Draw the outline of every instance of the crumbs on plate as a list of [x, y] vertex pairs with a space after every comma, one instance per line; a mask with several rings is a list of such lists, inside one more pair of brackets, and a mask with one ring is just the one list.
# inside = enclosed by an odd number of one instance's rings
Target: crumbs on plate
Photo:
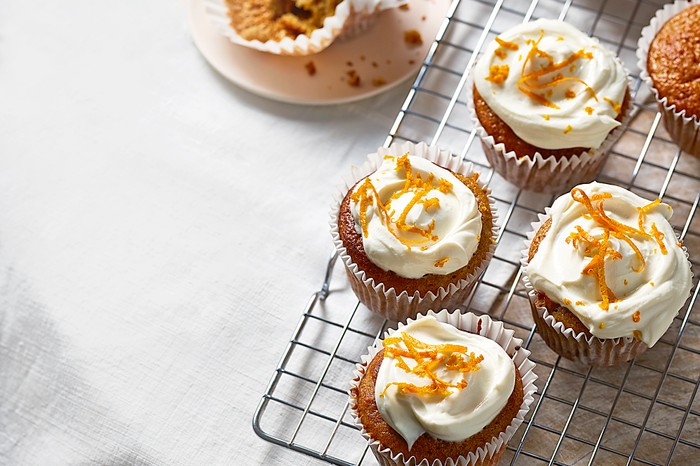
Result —
[[305, 67], [307, 72], [309, 76], [313, 76], [315, 75], [317, 70], [316, 69], [315, 63], [313, 61], [309, 61], [309, 62], [305, 64]]
[[419, 46], [423, 44], [422, 36], [419, 31], [415, 29], [411, 29], [404, 32], [404, 41], [407, 45], [414, 46]]

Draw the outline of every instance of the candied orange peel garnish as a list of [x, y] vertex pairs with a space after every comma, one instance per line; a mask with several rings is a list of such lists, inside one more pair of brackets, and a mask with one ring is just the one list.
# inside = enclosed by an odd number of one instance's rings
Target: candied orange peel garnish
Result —
[[[400, 336], [386, 338], [382, 343], [386, 354], [396, 359], [396, 366], [402, 370], [420, 377], [430, 379], [430, 384], [420, 386], [405, 382], [392, 382], [386, 385], [380, 396], [384, 395], [391, 386], [396, 386], [401, 394], [431, 394], [443, 396], [447, 396], [451, 393], [450, 388], [461, 390], [467, 387], [467, 382], [463, 379], [457, 383], [450, 383], [440, 378], [436, 372], [441, 365], [448, 371], [457, 371], [461, 373], [473, 372], [481, 369], [479, 365], [484, 359], [483, 355], [476, 356], [473, 352], [467, 354], [468, 348], [464, 345], [446, 344], [430, 345], [402, 331]], [[405, 359], [412, 359], [416, 364], [411, 368]], [[400, 347], [401, 343], [406, 348]]]
[[[410, 250], [412, 246], [421, 246], [439, 240], [438, 236], [434, 234], [435, 224], [434, 219], [423, 228], [406, 223], [407, 217], [412, 208], [418, 204], [422, 204], [424, 209], [436, 210], [440, 208], [439, 198], [427, 197], [430, 192], [436, 190], [444, 194], [451, 192], [453, 187], [452, 183], [442, 178], [436, 179], [434, 174], [430, 173], [424, 178], [418, 173], [413, 170], [407, 152], [400, 157], [396, 158], [396, 171], [401, 174], [405, 179], [403, 188], [395, 192], [384, 204], [369, 177], [363, 181], [351, 196], [351, 200], [359, 204], [360, 222], [364, 238], [369, 236], [368, 227], [367, 212], [369, 207], [373, 207], [380, 220], [386, 227], [390, 234]], [[401, 211], [397, 219], [392, 220], [396, 212], [392, 207], [392, 202], [409, 192], [414, 196]], [[418, 237], [414, 239], [403, 237], [400, 232], [414, 233]]]
[[[555, 64], [551, 55], [538, 48], [541, 41], [544, 36], [544, 31], [541, 31], [539, 38], [536, 40], [528, 40], [526, 43], [531, 46], [523, 62], [521, 72], [521, 76], [518, 80], [518, 89], [539, 104], [554, 109], [561, 108], [548, 99], [543, 95], [534, 91], [554, 87], [565, 82], [573, 81], [581, 84], [591, 93], [593, 98], [598, 102], [598, 98], [594, 90], [584, 81], [575, 77], [566, 77], [559, 73], [555, 74], [548, 82], [539, 82], [540, 78], [571, 66], [577, 61], [584, 58], [589, 60], [593, 57], [592, 53], [586, 52], [582, 49], [575, 52], [568, 57]], [[537, 70], [526, 74], [525, 72], [527, 65], [536, 57], [540, 57], [546, 59], [547, 63]], [[576, 94], [572, 89], [568, 89], [565, 94], [567, 98], [574, 98]], [[569, 68], [570, 73], [576, 70]]]
[[[635, 243], [632, 236], [645, 240], [653, 239], [657, 242], [663, 254], [667, 253], [666, 247], [663, 242], [664, 234], [659, 231], [654, 222], [651, 226], [649, 233], [645, 229], [646, 214], [661, 203], [659, 198], [649, 204], [638, 208], [638, 229], [617, 221], [609, 217], [604, 209], [604, 201], [613, 197], [610, 193], [595, 194], [589, 197], [581, 188], [575, 188], [570, 191], [573, 200], [582, 204], [587, 210], [583, 217], [594, 221], [603, 229], [602, 238], [595, 238], [578, 225], [574, 226], [576, 231], [571, 232], [565, 241], [578, 249], [582, 242], [586, 244], [584, 254], [592, 256], [591, 260], [584, 268], [582, 273], [594, 276], [598, 283], [602, 301], [599, 305], [602, 309], [607, 311], [611, 302], [618, 301], [612, 291], [607, 285], [605, 278], [605, 259], [617, 260], [622, 258], [621, 253], [608, 246], [609, 238], [613, 237], [628, 244], [634, 252], [639, 264], [633, 271], [639, 273], [645, 269], [646, 263], [644, 257], [639, 248]], [[628, 280], [624, 280], [625, 286]]]

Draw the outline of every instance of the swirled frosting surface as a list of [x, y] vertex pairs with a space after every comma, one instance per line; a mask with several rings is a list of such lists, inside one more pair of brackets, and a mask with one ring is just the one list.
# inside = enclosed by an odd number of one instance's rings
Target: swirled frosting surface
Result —
[[367, 256], [376, 265], [406, 278], [419, 278], [427, 274], [449, 274], [467, 265], [477, 248], [482, 225], [477, 202], [473, 192], [449, 171], [423, 158], [404, 155], [400, 156], [386, 156], [378, 170], [356, 184], [351, 195], [350, 207]]
[[488, 47], [475, 66], [474, 81], [479, 93], [493, 111], [523, 140], [535, 146], [547, 149], [559, 149], [577, 147], [598, 148], [611, 130], [620, 125], [616, 119], [620, 111], [627, 87], [627, 79], [624, 69], [611, 53], [592, 38], [568, 24], [559, 20], [541, 19], [536, 21], [519, 25], [499, 35]]
[[[420, 362], [414, 358], [393, 354], [389, 349], [385, 349], [384, 359], [379, 370], [375, 387], [375, 399], [383, 419], [405, 439], [410, 449], [417, 438], [424, 433], [445, 441], [461, 441], [479, 432], [497, 416], [506, 404], [515, 386], [515, 370], [513, 362], [506, 352], [495, 342], [484, 337], [461, 331], [450, 325], [439, 322], [432, 316], [427, 316], [400, 328], [395, 336], [405, 332], [409, 337], [390, 345], [384, 344], [386, 348], [395, 348], [396, 353], [407, 350], [413, 339], [428, 345], [460, 345], [467, 350], [451, 352], [449, 347], [437, 352], [443, 363], [435, 367], [433, 375], [448, 386], [438, 394], [430, 377], [418, 375]], [[471, 370], [446, 369], [459, 354], [463, 355], [464, 366], [469, 366]]]
[[[663, 203], [647, 200], [617, 186], [594, 182], [577, 188], [555, 200], [550, 212], [551, 226], [525, 270], [534, 288], [544, 293], [553, 301], [570, 309], [595, 336], [606, 339], [629, 336], [635, 336], [652, 347], [666, 331], [689, 295], [692, 284], [692, 277], [687, 258], [668, 221], [673, 213], [671, 207]], [[587, 197], [594, 212], [602, 210], [606, 217], [624, 226], [614, 226], [599, 214], [592, 215], [584, 203]]]

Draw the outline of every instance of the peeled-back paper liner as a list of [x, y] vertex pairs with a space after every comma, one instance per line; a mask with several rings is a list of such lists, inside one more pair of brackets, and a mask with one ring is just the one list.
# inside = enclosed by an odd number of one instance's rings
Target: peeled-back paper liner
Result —
[[479, 180], [479, 184], [488, 197], [493, 221], [492, 228], [492, 243], [485, 257], [471, 274], [455, 283], [451, 283], [447, 289], [440, 287], [437, 293], [429, 292], [421, 297], [418, 291], [411, 295], [404, 291], [398, 294], [394, 288], [387, 289], [383, 283], [377, 283], [354, 263], [343, 244], [338, 227], [338, 219], [340, 206], [347, 192], [359, 181], [377, 170], [381, 164], [385, 155], [402, 155], [408, 151], [410, 155], [424, 158], [442, 167], [468, 177], [474, 174], [471, 163], [464, 163], [460, 158], [452, 156], [450, 152], [424, 143], [414, 144], [410, 142], [392, 144], [389, 148], [379, 148], [376, 153], [369, 154], [366, 162], [358, 167], [353, 167], [350, 177], [346, 179], [333, 199], [330, 223], [333, 242], [346, 267], [346, 273], [352, 289], [362, 303], [372, 311], [390, 320], [401, 321], [431, 309], [456, 309], [467, 299], [475, 283], [492, 258], [495, 250], [495, 243], [498, 233], [495, 202], [490, 196], [490, 192]]
[[665, 5], [662, 9], [657, 10], [649, 25], [642, 30], [636, 53], [638, 60], [637, 64], [640, 70], [640, 76], [652, 91], [655, 97], [667, 131], [671, 137], [681, 149], [693, 155], [700, 156], [700, 118], [696, 116], [686, 116], [685, 110], [677, 111], [675, 104], [669, 104], [667, 97], [661, 97], [648, 73], [647, 66], [647, 58], [650, 45], [657, 33], [666, 22], [674, 16], [689, 7], [700, 4], [700, 0], [677, 0], [673, 3]]
[[[531, 156], [517, 154], [513, 151], [507, 151], [504, 143], [496, 143], [495, 139], [484, 129], [476, 114], [473, 98], [474, 76], [475, 67], [471, 70], [466, 86], [466, 96], [469, 113], [475, 129], [480, 138], [485, 155], [493, 169], [507, 180], [518, 187], [529, 191], [553, 193], [561, 192], [581, 183], [592, 181], [600, 170], [609, 151], [622, 134], [630, 121], [633, 108], [629, 82], [626, 97], [630, 100], [619, 126], [612, 130], [597, 149], [590, 149], [582, 153], [568, 157], [557, 158], [553, 156], [545, 157], [538, 152]], [[629, 72], [623, 67], [625, 73], [629, 78]]]
[[[522, 347], [522, 340], [514, 337], [514, 331], [504, 327], [503, 323], [493, 320], [487, 315], [478, 316], [472, 313], [461, 314], [461, 312], [444, 309], [438, 312], [428, 311], [425, 315], [434, 316], [438, 321], [452, 325], [460, 330], [481, 335], [499, 344], [512, 358], [520, 374], [523, 386], [523, 401], [517, 414], [505, 431], [501, 432], [498, 437], [493, 437], [490, 442], [465, 456], [449, 458], [443, 463], [436, 459], [432, 464], [426, 459], [420, 461], [414, 456], [407, 458], [401, 453], [395, 454], [370, 437], [362, 424], [357, 412], [357, 389], [369, 363], [382, 348], [381, 341], [368, 348], [368, 354], [363, 356], [357, 365], [349, 393], [349, 404], [354, 422], [368, 442], [379, 463], [386, 466], [469, 466], [496, 465], [504, 451], [507, 443], [522, 423], [533, 400], [533, 396], [537, 389], [534, 383], [538, 376], [533, 371], [535, 364], [528, 359], [530, 351]], [[398, 332], [405, 325], [399, 324], [397, 329], [387, 331], [383, 337], [386, 338]], [[421, 314], [414, 319], [408, 319], [407, 324], [425, 316]]]
[[[645, 343], [630, 336], [607, 339], [602, 339], [592, 335], [588, 337], [584, 332], [577, 333], [553, 317], [546, 308], [535, 304], [537, 297], [536, 291], [532, 285], [526, 272], [531, 242], [550, 215], [551, 208], [547, 207], [544, 214], [538, 214], [538, 221], [531, 223], [532, 229], [527, 235], [525, 246], [521, 256], [522, 280], [525, 286], [538, 332], [547, 345], [558, 354], [568, 359], [595, 366], [612, 366], [626, 362], [634, 358], [649, 348]], [[684, 245], [683, 250], [688, 261], [688, 266], [692, 268], [687, 250]]]
[[309, 55], [320, 52], [331, 44], [336, 39], [350, 37], [367, 29], [373, 22], [378, 12], [405, 4], [408, 0], [343, 0], [336, 7], [334, 15], [325, 18], [323, 26], [311, 32], [310, 36], [301, 34], [294, 39], [287, 37], [279, 41], [270, 40], [263, 42], [256, 40], [247, 40], [241, 37], [231, 25], [226, 0], [206, 0], [206, 13], [210, 19], [231, 42], [261, 51], [279, 55], [294, 55], [298, 56]]

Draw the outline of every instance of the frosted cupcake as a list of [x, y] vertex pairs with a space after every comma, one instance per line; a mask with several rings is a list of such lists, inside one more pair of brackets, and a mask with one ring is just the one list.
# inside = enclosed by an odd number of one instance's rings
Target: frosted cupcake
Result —
[[340, 37], [350, 37], [367, 29], [373, 22], [380, 11], [405, 4], [407, 0], [294, 0], [284, 1], [262, 0], [207, 0], [207, 12], [210, 18], [233, 43], [273, 54], [288, 55], [308, 55], [320, 52]]
[[380, 464], [401, 465], [429, 464], [435, 466], [452, 464], [467, 465], [496, 465], [503, 453], [507, 443], [524, 419], [535, 391], [533, 365], [527, 358], [529, 352], [521, 347], [522, 341], [513, 338], [513, 332], [487, 317], [443, 311], [437, 314], [431, 313], [388, 333], [383, 342], [372, 348], [359, 366], [349, 394], [352, 414]]
[[404, 143], [371, 154], [367, 163], [355, 172], [334, 203], [331, 222], [332, 235], [339, 254], [344, 262], [352, 288], [362, 303], [384, 317], [394, 320], [404, 320], [428, 309], [456, 308], [465, 301], [475, 281], [491, 259], [495, 244], [495, 211], [487, 190], [478, 182], [478, 175], [472, 172], [471, 167], [449, 153], [423, 144]]
[[639, 60], [640, 75], [653, 91], [666, 128], [671, 137], [682, 150], [700, 157], [700, 79], [700, 63], [697, 58], [700, 48], [700, 1], [694, 1], [677, 1], [657, 11], [649, 26], [644, 28], [638, 43], [637, 56]]
[[669, 222], [673, 210], [658, 199], [652, 201], [644, 199], [620, 187], [595, 182], [575, 187], [571, 192], [558, 198], [534, 226], [523, 255], [524, 278], [538, 332], [549, 347], [564, 357], [591, 365], [609, 366], [627, 361], [656, 344], [669, 327], [688, 297], [692, 286], [692, 275], [688, 257]]
[[595, 177], [613, 143], [618, 139], [631, 107], [627, 74], [618, 60], [595, 39], [588, 36], [567, 23], [556, 20], [543, 19], [519, 25], [501, 34], [489, 45], [475, 66], [467, 87], [473, 94], [467, 98], [475, 127], [481, 138], [486, 157], [497, 172], [516, 186], [533, 191], [558, 192]]

